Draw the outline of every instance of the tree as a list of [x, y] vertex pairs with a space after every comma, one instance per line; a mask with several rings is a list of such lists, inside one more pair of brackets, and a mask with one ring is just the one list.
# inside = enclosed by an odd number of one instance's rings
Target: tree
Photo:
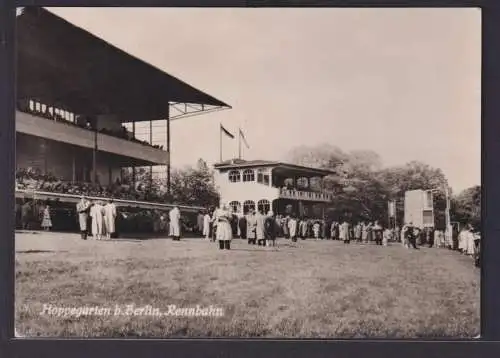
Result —
[[456, 221], [462, 224], [472, 224], [477, 230], [480, 226], [481, 222], [481, 186], [474, 186], [464, 190], [460, 193], [452, 198], [451, 203], [451, 214], [452, 221]]
[[341, 186], [342, 190], [337, 190], [328, 210], [329, 215], [338, 219], [348, 213], [355, 219], [387, 222], [388, 200], [396, 200], [396, 213], [400, 225], [404, 216], [404, 197], [406, 191], [418, 189], [427, 190], [433, 190], [436, 227], [444, 227], [446, 202], [445, 197], [446, 179], [441, 170], [417, 161], [410, 162], [405, 165], [383, 168], [381, 158], [377, 153], [367, 150], [358, 150], [346, 152], [335, 146], [326, 144], [315, 147], [298, 147], [290, 152], [288, 159], [296, 164], [335, 170], [339, 175], [325, 178], [325, 188], [333, 189]]
[[199, 159], [196, 167], [188, 167], [184, 169], [177, 169], [172, 173], [171, 184], [171, 197], [173, 202], [186, 205], [203, 206], [214, 206], [218, 204], [219, 196], [214, 184], [213, 173], [202, 159]]

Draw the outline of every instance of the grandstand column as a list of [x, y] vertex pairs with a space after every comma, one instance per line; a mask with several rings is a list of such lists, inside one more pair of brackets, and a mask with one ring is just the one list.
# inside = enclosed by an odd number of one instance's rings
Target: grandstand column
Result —
[[[149, 123], [149, 137], [150, 145], [153, 146], [153, 142], [152, 131], [153, 131], [152, 124], [152, 120], [150, 120]], [[153, 180], [153, 167], [151, 164], [150, 168], [149, 179], [149, 183], [150, 189], [152, 188]]]
[[73, 184], [76, 180], [76, 160], [75, 149], [73, 146], [72, 151], [72, 182]]
[[[136, 170], [135, 166], [132, 166], [132, 183], [135, 188], [136, 178]], [[135, 129], [135, 118], [132, 123], [132, 133], [134, 139], [135, 137], [136, 132]]]
[[98, 126], [94, 125], [94, 137], [93, 156], [92, 170], [93, 172], [92, 179], [92, 183], [94, 183], [94, 185], [97, 181], [97, 149], [98, 151], [97, 144], [97, 127]]
[[168, 157], [167, 166], [167, 193], [171, 195], [171, 171], [170, 150], [171, 152], [170, 143], [170, 106], [171, 105], [167, 106], [166, 123], [166, 149]]

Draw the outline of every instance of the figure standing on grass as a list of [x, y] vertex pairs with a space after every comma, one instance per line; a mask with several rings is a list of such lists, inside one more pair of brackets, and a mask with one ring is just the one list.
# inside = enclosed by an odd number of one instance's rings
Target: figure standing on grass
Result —
[[92, 234], [95, 240], [102, 240], [103, 228], [104, 209], [100, 201], [95, 201], [92, 206], [90, 210], [90, 215], [92, 219]]
[[256, 222], [256, 235], [257, 245], [260, 246], [266, 246], [265, 241], [265, 230], [264, 226], [265, 218], [261, 211], [258, 211], [256, 215], [255, 214]]
[[294, 214], [292, 214], [289, 218], [288, 223], [287, 221], [287, 226], [289, 234], [289, 236], [292, 242], [297, 242], [297, 220]]
[[319, 221], [316, 221], [313, 225], [313, 230], [315, 239], [317, 240], [321, 239], [319, 237], [320, 229], [320, 225]]
[[216, 240], [219, 242], [219, 249], [222, 250], [227, 249], [225, 250], [230, 250], [230, 243], [232, 239], [232, 231], [231, 223], [232, 215], [229, 211], [226, 205], [222, 205], [221, 208], [216, 210], [214, 214], [216, 224], [217, 224]]
[[210, 229], [211, 217], [209, 211], [207, 210], [204, 215], [203, 218], [203, 235], [207, 241], [208, 240], [210, 239]]
[[358, 222], [354, 228], [354, 237], [356, 241], [356, 242], [360, 243], [362, 240], [362, 225]]
[[388, 228], [386, 228], [383, 233], [382, 245], [384, 246], [388, 246], [388, 243], [391, 241], [393, 233], [391, 232], [393, 231]]
[[179, 241], [180, 239], [180, 211], [179, 209], [176, 205], [174, 208], [170, 210], [169, 214], [170, 224], [170, 236], [174, 239], [172, 240]]
[[33, 207], [29, 201], [25, 199], [25, 201], [21, 208], [21, 219], [22, 229], [25, 230], [29, 230], [31, 226], [30, 224], [33, 211]]
[[373, 234], [376, 245], [382, 245], [383, 235], [383, 228], [379, 225], [378, 221], [376, 221], [372, 229]]
[[51, 217], [50, 213], [50, 209], [49, 205], [46, 205], [44, 209], [43, 214], [41, 226], [45, 231], [49, 231], [51, 229], [52, 225]]
[[252, 244], [255, 245], [256, 243], [256, 232], [257, 222], [255, 214], [253, 209], [250, 209], [247, 215], [246, 221], [247, 225], [247, 234], [248, 244]]
[[416, 230], [417, 232], [417, 228], [414, 227], [412, 222], [411, 222], [407, 225], [406, 229], [405, 234], [407, 245], [408, 245], [407, 248], [410, 248], [411, 245], [414, 249], [418, 249], [418, 247], [416, 245], [417, 235]]
[[111, 234], [112, 236], [115, 232], [115, 224], [117, 213], [116, 206], [113, 201], [112, 199], [109, 199], [107, 204], [104, 207], [104, 219], [106, 232], [106, 236], [108, 240], [111, 239]]
[[344, 219], [341, 225], [340, 224], [339, 230], [340, 240], [341, 240], [345, 243], [343, 244], [348, 244], [350, 243], [349, 230], [349, 223], [345, 220]]
[[267, 244], [267, 246], [270, 246], [275, 247], [276, 245], [276, 239], [279, 231], [278, 224], [275, 219], [273, 211], [269, 211], [265, 220], [265, 236]]
[[86, 240], [87, 240], [88, 226], [87, 228], [88, 219], [90, 208], [91, 203], [83, 196], [82, 196], [80, 201], [77, 205], [76, 207], [78, 215], [79, 225], [80, 227], [81, 239]]

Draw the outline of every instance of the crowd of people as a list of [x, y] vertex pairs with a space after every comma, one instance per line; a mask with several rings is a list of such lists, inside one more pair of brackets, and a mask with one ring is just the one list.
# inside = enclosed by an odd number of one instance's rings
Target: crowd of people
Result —
[[139, 183], [133, 185], [121, 183], [119, 179], [110, 185], [105, 186], [98, 183], [76, 182], [65, 181], [50, 174], [44, 174], [39, 170], [32, 168], [20, 169], [16, 171], [16, 189], [20, 189], [77, 195], [128, 200], [162, 202], [162, 197], [153, 192], [148, 190], [143, 184]]
[[330, 221], [307, 218], [299, 218], [295, 215], [276, 215], [271, 211], [265, 214], [261, 211], [250, 210], [246, 215], [237, 215], [231, 212], [225, 204], [218, 209], [208, 209], [198, 214], [196, 231], [202, 234], [206, 240], [219, 241], [219, 249], [230, 249], [230, 243], [232, 239], [238, 237], [247, 241], [249, 245], [268, 246], [276, 247], [276, 238], [282, 238], [295, 242], [308, 239], [325, 240], [338, 240], [346, 244], [353, 242], [364, 244], [373, 244], [386, 247], [392, 243], [397, 243], [408, 249], [418, 250], [420, 246], [440, 248], [445, 248], [459, 252], [474, 259], [477, 267], [479, 266], [480, 234], [470, 225], [464, 226], [459, 233], [455, 231], [451, 236], [446, 236], [444, 232], [430, 227], [420, 228], [410, 222], [400, 227], [388, 228], [378, 222], [360, 221], [354, 223], [346, 219], [339, 221]]
[[[85, 118], [82, 116], [74, 116], [73, 120], [69, 120], [62, 111], [55, 110], [45, 105], [38, 105], [31, 109], [28, 101], [18, 101], [18, 110], [22, 112], [32, 114], [36, 116], [75, 126], [94, 131], [95, 127], [92, 120]], [[119, 130], [115, 130], [103, 128], [98, 130], [100, 133], [131, 141], [163, 150], [163, 145], [153, 145], [147, 141], [143, 141], [138, 139], [122, 125]]]

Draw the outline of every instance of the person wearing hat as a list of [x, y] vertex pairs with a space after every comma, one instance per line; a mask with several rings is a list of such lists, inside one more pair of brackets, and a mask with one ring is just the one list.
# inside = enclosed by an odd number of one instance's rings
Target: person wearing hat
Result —
[[87, 240], [88, 230], [87, 224], [90, 208], [90, 202], [83, 196], [81, 196], [81, 200], [77, 204], [76, 208], [78, 216], [79, 223], [81, 236], [81, 239], [86, 240]]
[[223, 204], [220, 208], [215, 211], [214, 215], [217, 226], [216, 239], [219, 243], [219, 249], [222, 250], [227, 249], [225, 250], [230, 250], [230, 245], [232, 238], [232, 231], [231, 222], [232, 214], [228, 209], [227, 205]]

